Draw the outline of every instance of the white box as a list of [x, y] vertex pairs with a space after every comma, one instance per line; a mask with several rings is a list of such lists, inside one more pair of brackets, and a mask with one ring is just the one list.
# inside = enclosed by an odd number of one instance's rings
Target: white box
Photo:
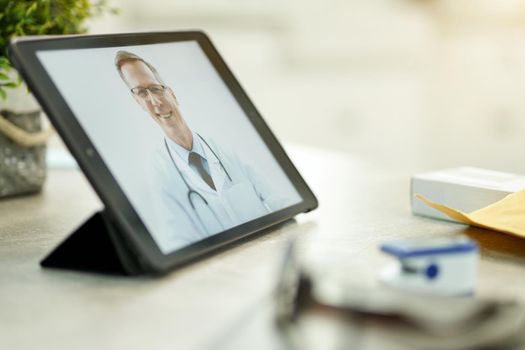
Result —
[[471, 167], [462, 167], [414, 175], [411, 179], [411, 205], [413, 214], [452, 221], [456, 221], [437, 210], [430, 207], [414, 196], [419, 194], [430, 200], [467, 213], [480, 209], [500, 200], [509, 194], [525, 188], [525, 176], [517, 175]]

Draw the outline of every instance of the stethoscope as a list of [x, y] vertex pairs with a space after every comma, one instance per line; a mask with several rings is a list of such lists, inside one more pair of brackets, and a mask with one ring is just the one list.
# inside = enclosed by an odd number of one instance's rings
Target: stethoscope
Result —
[[[166, 139], [164, 139], [164, 143], [169, 156], [174, 166], [187, 188], [188, 189], [187, 196], [190, 205], [195, 212], [199, 219], [205, 228], [204, 222], [198, 212], [194, 204], [193, 200], [192, 195], [199, 197], [206, 205], [212, 213], [219, 224], [224, 228], [215, 211], [209, 206], [208, 202], [204, 197], [204, 196], [190, 186], [177, 165], [168, 146]], [[233, 183], [232, 178], [221, 160], [203, 137], [197, 133], [197, 136], [203, 141], [206, 146], [213, 154], [218, 161], [221, 167], [227, 176], [230, 182]]]

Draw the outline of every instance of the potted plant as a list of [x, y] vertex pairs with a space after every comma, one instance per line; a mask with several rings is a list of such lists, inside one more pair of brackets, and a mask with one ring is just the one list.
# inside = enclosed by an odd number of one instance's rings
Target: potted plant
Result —
[[83, 0], [0, 0], [0, 197], [18, 194], [37, 192], [41, 189], [46, 177], [45, 155], [46, 149], [46, 142], [52, 133], [51, 129], [42, 130], [42, 118], [40, 108], [17, 73], [13, 68], [7, 55], [7, 46], [14, 36], [77, 34], [86, 32], [85, 21], [108, 11], [114, 13], [115, 9], [109, 8], [106, 0], [93, 1]]

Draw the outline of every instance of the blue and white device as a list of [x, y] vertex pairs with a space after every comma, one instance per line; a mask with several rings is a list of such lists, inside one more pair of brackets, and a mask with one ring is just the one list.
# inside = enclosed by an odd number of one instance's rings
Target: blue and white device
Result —
[[391, 287], [420, 293], [436, 295], [465, 295], [472, 294], [475, 289], [479, 252], [477, 244], [465, 236], [455, 236], [453, 237], [425, 238], [420, 239], [402, 240], [387, 242], [381, 245], [382, 251], [393, 256], [397, 259], [396, 263], [386, 268], [381, 274], [380, 278], [382, 282]]

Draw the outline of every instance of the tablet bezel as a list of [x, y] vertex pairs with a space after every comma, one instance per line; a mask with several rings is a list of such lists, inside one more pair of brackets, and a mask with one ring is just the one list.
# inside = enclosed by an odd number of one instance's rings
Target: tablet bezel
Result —
[[[127, 239], [142, 262], [154, 271], [163, 271], [202, 256], [218, 248], [291, 218], [297, 214], [315, 209], [318, 204], [317, 199], [301, 176], [264, 120], [205, 33], [198, 31], [177, 32], [130, 33], [122, 34], [68, 36], [64, 37], [38, 37], [13, 40], [9, 49], [12, 62], [19, 71], [68, 148], [105, 206], [105, 210], [115, 221], [122, 233], [123, 239]], [[45, 69], [36, 54], [38, 51], [131, 46], [196, 40], [199, 45], [240, 106], [303, 200], [294, 205], [237, 226], [167, 254], [163, 254], [118, 183], [111, 173]]]

